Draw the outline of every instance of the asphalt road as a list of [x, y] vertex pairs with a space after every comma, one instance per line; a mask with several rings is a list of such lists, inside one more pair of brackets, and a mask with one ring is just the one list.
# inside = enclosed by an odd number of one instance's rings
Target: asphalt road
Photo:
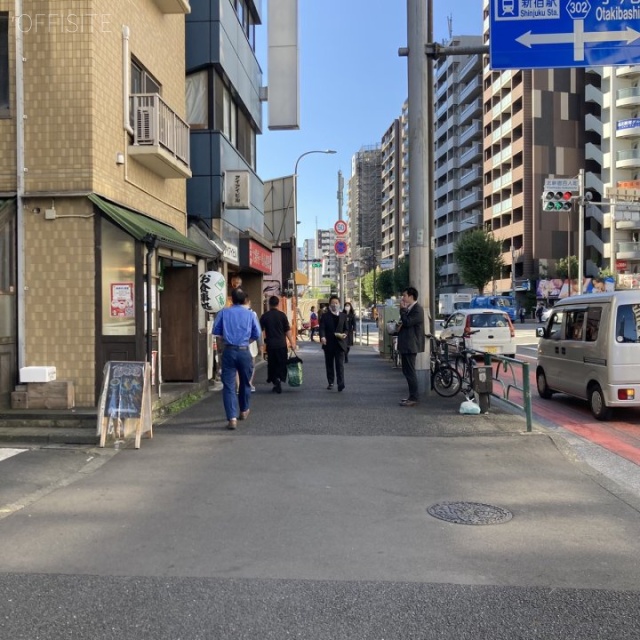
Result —
[[[304, 386], [273, 395], [259, 370], [250, 418], [234, 432], [226, 431], [219, 392], [157, 427], [154, 440], [143, 440], [140, 450], [125, 449], [87, 471], [91, 451], [71, 459], [67, 480], [52, 476], [53, 487], [0, 520], [0, 637], [13, 640], [128, 639], [172, 640], [297, 638], [302, 640], [479, 639], [619, 639], [638, 638], [640, 567], [640, 492], [633, 492], [587, 464], [570, 442], [542, 427], [526, 434], [522, 417], [495, 406], [489, 415], [460, 416], [460, 400], [429, 396], [415, 409], [397, 406], [407, 389], [402, 375], [367, 347], [352, 349], [344, 393], [327, 392], [320, 347], [307, 344], [299, 350], [304, 362]], [[459, 524], [433, 517], [427, 509], [450, 502], [461, 503], [468, 512], [477, 503], [506, 510], [512, 518], [502, 524]], [[17, 475], [35, 452], [25, 452], [0, 462]], [[52, 451], [48, 460], [61, 465], [66, 454]]]

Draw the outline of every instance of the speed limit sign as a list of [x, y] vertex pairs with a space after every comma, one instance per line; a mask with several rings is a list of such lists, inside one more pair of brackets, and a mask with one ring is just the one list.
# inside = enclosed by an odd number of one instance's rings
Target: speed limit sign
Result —
[[338, 220], [334, 225], [334, 229], [336, 233], [338, 236], [342, 236], [346, 234], [347, 232], [347, 224], [346, 222], [342, 220]]

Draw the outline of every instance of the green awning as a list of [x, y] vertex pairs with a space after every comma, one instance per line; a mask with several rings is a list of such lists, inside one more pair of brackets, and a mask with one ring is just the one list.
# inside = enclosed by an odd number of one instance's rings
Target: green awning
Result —
[[142, 241], [150, 237], [156, 238], [160, 246], [206, 258], [216, 258], [218, 254], [213, 250], [202, 246], [194, 242], [170, 226], [141, 214], [114, 204], [107, 201], [101, 197], [91, 193], [88, 198], [116, 224], [138, 241]]

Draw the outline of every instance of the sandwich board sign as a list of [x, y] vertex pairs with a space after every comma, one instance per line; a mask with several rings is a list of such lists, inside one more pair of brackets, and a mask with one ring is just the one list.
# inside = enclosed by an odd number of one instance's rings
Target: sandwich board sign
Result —
[[149, 363], [132, 361], [108, 361], [104, 369], [104, 380], [101, 394], [98, 414], [97, 433], [100, 439], [99, 446], [104, 447], [107, 441], [117, 444], [135, 437], [135, 449], [140, 448], [141, 436], [147, 432], [149, 438], [153, 437], [152, 428], [152, 409], [150, 376], [151, 368]]

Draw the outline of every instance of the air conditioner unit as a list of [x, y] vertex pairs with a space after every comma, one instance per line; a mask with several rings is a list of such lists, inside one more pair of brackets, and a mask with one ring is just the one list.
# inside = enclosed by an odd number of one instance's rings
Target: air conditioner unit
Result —
[[148, 144], [154, 144], [155, 140], [154, 122], [153, 113], [153, 108], [149, 107], [138, 107], [136, 114], [135, 125], [136, 143], [141, 145]]

